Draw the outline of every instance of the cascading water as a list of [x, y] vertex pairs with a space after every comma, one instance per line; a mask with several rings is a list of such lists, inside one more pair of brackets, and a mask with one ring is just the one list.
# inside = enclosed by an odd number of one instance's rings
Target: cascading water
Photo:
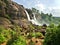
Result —
[[40, 25], [37, 20], [34, 12], [33, 15], [34, 18], [31, 20], [33, 24], [38, 25]]
[[41, 25], [40, 22], [39, 24], [36, 18], [34, 12], [33, 15], [33, 19], [30, 19], [30, 17], [27, 11], [25, 9], [26, 16], [27, 14], [28, 21], [29, 21], [33, 22], [31, 23], [37, 25]]
[[35, 14], [33, 12], [34, 20], [36, 20]]
[[28, 21], [30, 21], [30, 17], [27, 11], [25, 9], [26, 16], [27, 14]]

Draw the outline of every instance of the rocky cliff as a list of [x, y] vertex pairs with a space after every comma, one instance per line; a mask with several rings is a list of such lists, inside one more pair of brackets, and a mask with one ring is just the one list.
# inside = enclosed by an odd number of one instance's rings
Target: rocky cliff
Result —
[[7, 28], [9, 28], [15, 25], [23, 26], [23, 27], [27, 28], [28, 26], [27, 15], [26, 17], [25, 8], [24, 9], [23, 5], [20, 5], [16, 3], [11, 0], [0, 0], [0, 25], [2, 25]]

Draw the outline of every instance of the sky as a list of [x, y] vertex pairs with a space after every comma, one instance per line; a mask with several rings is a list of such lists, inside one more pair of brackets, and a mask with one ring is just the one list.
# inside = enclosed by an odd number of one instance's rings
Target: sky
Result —
[[41, 12], [42, 11], [45, 13], [52, 13], [53, 16], [60, 17], [60, 0], [12, 0], [14, 1], [21, 5], [22, 5], [26, 8], [32, 8], [33, 7], [37, 9]]

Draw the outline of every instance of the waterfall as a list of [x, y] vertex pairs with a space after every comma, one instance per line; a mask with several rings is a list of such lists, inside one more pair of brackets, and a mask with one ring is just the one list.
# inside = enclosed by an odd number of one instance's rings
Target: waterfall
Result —
[[33, 13], [34, 20], [36, 20], [35, 14]]
[[30, 17], [27, 11], [25, 9], [26, 16], [27, 14], [28, 21], [31, 21], [33, 23], [31, 24], [40, 25], [38, 26], [42, 25], [37, 21], [35, 14], [33, 12], [33, 19], [30, 19]]
[[28, 21], [30, 21], [30, 17], [27, 11], [25, 9], [26, 16], [27, 14]]
[[32, 19], [32, 23], [34, 23], [36, 25], [41, 25], [37, 20], [34, 12], [33, 15], [34, 19]]

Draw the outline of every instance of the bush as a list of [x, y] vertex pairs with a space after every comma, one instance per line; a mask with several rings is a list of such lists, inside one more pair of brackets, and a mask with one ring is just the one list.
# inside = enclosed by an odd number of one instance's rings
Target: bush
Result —
[[52, 23], [49, 25], [50, 28], [54, 28], [55, 27], [54, 23]]
[[34, 44], [36, 43], [31, 40], [29, 43], [29, 45], [36, 45]]
[[60, 29], [55, 26], [53, 28], [53, 26], [49, 28], [48, 27], [45, 38], [44, 45], [59, 45], [60, 43]]
[[6, 30], [4, 27], [0, 26], [0, 44], [1, 44], [7, 40], [9, 34], [9, 30]]
[[22, 36], [18, 36], [20, 37], [15, 37], [11, 39], [10, 40], [7, 44], [8, 45], [26, 45], [26, 41], [24, 37]]
[[43, 36], [43, 34], [39, 32], [34, 32], [36, 33], [31, 32], [28, 36], [27, 34], [27, 38], [29, 38], [29, 39], [33, 37], [34, 37], [38, 38]]
[[2, 30], [6, 30], [2, 27], [0, 27], [0, 44], [4, 42], [5, 40], [6, 42], [6, 39], [3, 33], [5, 32]]
[[36, 38], [42, 37], [44, 35], [42, 33], [38, 32], [37, 32], [35, 36], [36, 36]]
[[9, 29], [6, 29], [2, 26], [0, 26], [0, 44], [1, 44], [7, 41], [16, 34], [13, 30]]
[[6, 41], [6, 37], [5, 39], [4, 35], [0, 34], [0, 44], [1, 44]]
[[26, 40], [21, 36], [17, 38], [18, 39], [14, 41], [13, 44], [10, 45], [26, 45]]

